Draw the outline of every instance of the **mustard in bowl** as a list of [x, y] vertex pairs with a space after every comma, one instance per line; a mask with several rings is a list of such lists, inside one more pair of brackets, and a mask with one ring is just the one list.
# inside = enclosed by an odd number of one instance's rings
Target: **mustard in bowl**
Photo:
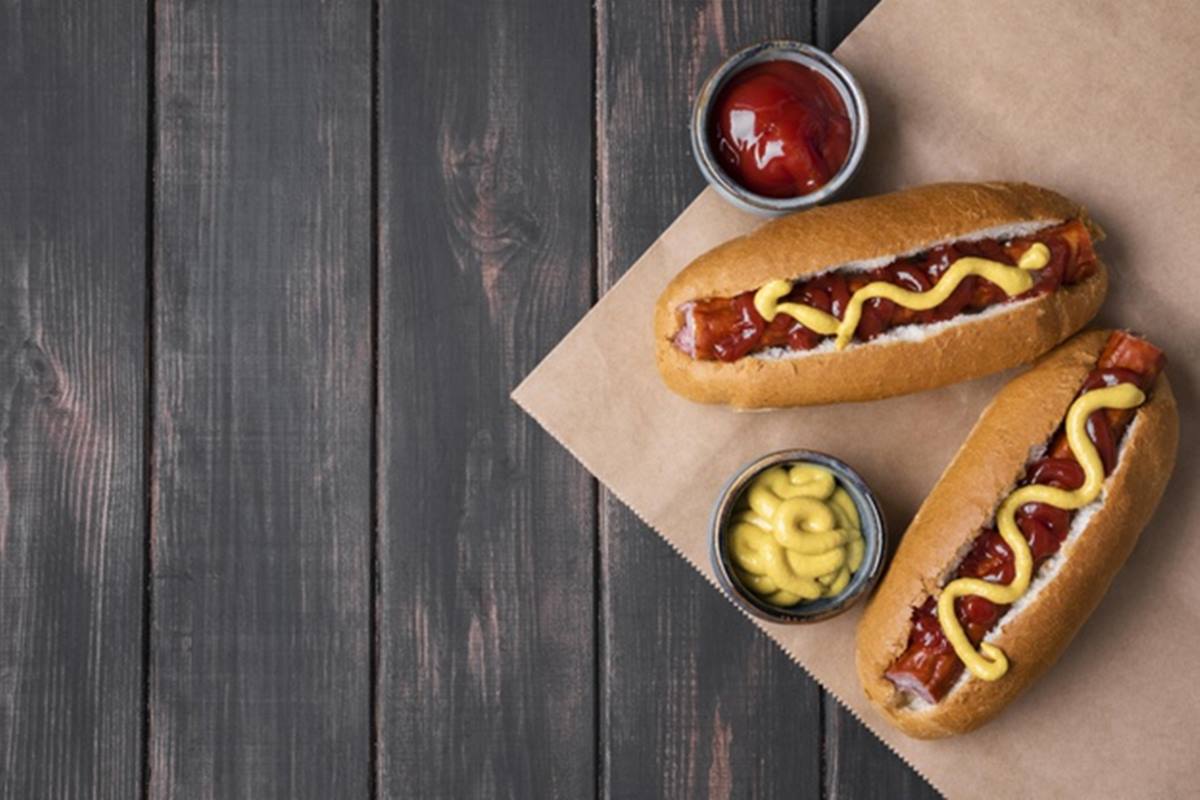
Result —
[[886, 547], [885, 524], [874, 494], [856, 472], [845, 463], [827, 454], [804, 450], [790, 450], [770, 454], [743, 466], [724, 487], [713, 512], [710, 534], [712, 563], [721, 587], [740, 607], [761, 618], [783, 623], [804, 623], [822, 620], [843, 612], [871, 589], [881, 575]]

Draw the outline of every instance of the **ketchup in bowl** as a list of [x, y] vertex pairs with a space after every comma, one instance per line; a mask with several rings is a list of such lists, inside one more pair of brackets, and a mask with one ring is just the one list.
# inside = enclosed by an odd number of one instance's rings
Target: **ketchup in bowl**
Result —
[[772, 198], [789, 198], [811, 193], [831, 180], [846, 161], [852, 142], [852, 126], [845, 104], [834, 85], [818, 72], [794, 61], [781, 59], [757, 63], [734, 75], [721, 90], [711, 110], [711, 146], [721, 167], [737, 182], [753, 193]]

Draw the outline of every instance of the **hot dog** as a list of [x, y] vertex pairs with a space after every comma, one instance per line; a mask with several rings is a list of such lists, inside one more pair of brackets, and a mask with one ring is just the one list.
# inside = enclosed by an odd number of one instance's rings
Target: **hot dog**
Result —
[[668, 387], [697, 402], [759, 408], [874, 399], [955, 383], [1029, 362], [1080, 329], [1098, 310], [1107, 289], [1107, 273], [1092, 247], [1103, 235], [1082, 207], [1054, 192], [1026, 184], [948, 182], [812, 209], [767, 223], [755, 232], [722, 245], [696, 259], [672, 280], [658, 300], [654, 325], [657, 365]]
[[1124, 331], [1083, 333], [1050, 352], [1032, 369], [1010, 382], [989, 406], [913, 520], [886, 575], [858, 625], [856, 656], [858, 674], [868, 697], [893, 724], [914, 737], [935, 738], [970, 731], [996, 715], [1056, 661], [1101, 598], [1154, 511], [1173, 467], [1178, 437], [1177, 409], [1165, 374], [1163, 353], [1150, 342]]

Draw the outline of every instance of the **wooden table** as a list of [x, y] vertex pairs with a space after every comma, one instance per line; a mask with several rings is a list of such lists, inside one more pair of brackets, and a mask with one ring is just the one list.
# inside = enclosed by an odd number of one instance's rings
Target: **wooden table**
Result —
[[0, 790], [4, 797], [696, 797], [921, 797], [933, 794], [508, 400], [508, 393], [702, 187], [688, 151], [686, 120], [691, 93], [725, 53], [766, 36], [791, 36], [832, 49], [873, 2], [570, 0], [186, 2], [19, 0], [0, 9]]

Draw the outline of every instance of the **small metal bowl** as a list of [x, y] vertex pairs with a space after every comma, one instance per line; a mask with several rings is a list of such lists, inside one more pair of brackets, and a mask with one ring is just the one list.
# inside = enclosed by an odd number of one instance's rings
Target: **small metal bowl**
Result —
[[[746, 464], [725, 484], [715, 505], [710, 524], [710, 554], [714, 571], [723, 590], [737, 604], [751, 614], [772, 622], [790, 624], [817, 622], [841, 614], [872, 589], [881, 575], [887, 546], [886, 525], [876, 497], [857, 472], [840, 460], [820, 452], [797, 449], [771, 453]], [[778, 607], [760, 598], [742, 584], [731, 564], [727, 543], [728, 523], [748, 483], [763, 471], [776, 465], [804, 461], [827, 467], [853, 500], [859, 513], [865, 545], [863, 562], [843, 591], [836, 596], [803, 602], [788, 608]]]
[[[702, 174], [724, 199], [743, 210], [762, 215], [773, 216], [795, 211], [819, 204], [834, 197], [856, 172], [861, 162], [868, 138], [869, 120], [866, 102], [860, 87], [849, 71], [828, 53], [804, 43], [787, 40], [772, 40], [748, 47], [730, 57], [713, 72], [703, 84], [694, 102], [691, 126], [691, 139], [693, 152]], [[845, 162], [829, 182], [810, 193], [791, 198], [773, 198], [754, 193], [742, 186], [721, 167], [712, 148], [708, 134], [711, 108], [726, 82], [732, 77], [751, 65], [772, 60], [792, 60], [814, 70], [831, 82], [841, 96], [851, 123], [852, 133], [851, 147]]]

